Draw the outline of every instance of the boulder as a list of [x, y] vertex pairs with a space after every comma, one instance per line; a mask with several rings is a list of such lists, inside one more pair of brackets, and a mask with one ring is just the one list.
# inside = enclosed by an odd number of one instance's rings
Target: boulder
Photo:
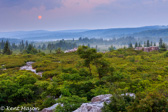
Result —
[[[108, 94], [104, 95], [100, 95], [92, 98], [90, 103], [84, 103], [76, 110], [72, 112], [102, 112], [101, 109], [103, 108], [104, 104], [105, 101], [108, 105], [110, 102], [110, 97], [112, 97], [112, 95], [111, 94]], [[135, 98], [135, 94], [133, 93], [127, 93], [124, 95], [130, 96]], [[125, 94], [120, 94], [123, 95]]]
[[100, 95], [92, 98], [91, 101], [92, 103], [97, 102], [105, 102], [111, 98], [109, 97], [113, 96], [111, 94], [107, 94], [105, 95]]
[[40, 112], [55, 112], [53, 110], [61, 103], [57, 103], [52, 106], [47, 108], [45, 108]]
[[53, 110], [50, 110], [44, 109], [40, 112], [53, 112]]
[[100, 95], [93, 98], [92, 99], [90, 103], [83, 103], [81, 106], [81, 107], [74, 111], [72, 112], [101, 112], [102, 107], [104, 106], [104, 102], [109, 103], [110, 101], [110, 97], [113, 95], [109, 94], [105, 94], [107, 95]]

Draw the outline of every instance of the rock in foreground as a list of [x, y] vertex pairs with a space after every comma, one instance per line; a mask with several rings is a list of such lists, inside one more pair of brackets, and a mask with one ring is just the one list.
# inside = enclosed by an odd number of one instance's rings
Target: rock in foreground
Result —
[[107, 95], [100, 95], [93, 98], [92, 97], [91, 103], [85, 103], [81, 105], [81, 107], [74, 111], [72, 112], [101, 112], [102, 107], [104, 106], [104, 102], [109, 103], [110, 103], [110, 97], [113, 95], [109, 94], [105, 94]]
[[54, 104], [53, 106], [46, 108], [45, 108], [40, 112], [55, 112], [53, 110], [60, 104], [58, 103]]

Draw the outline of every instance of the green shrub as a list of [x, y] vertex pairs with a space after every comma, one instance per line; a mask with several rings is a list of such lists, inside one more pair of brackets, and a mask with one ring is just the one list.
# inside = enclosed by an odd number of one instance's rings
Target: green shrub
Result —
[[53, 76], [57, 76], [60, 72], [55, 70], [53, 71], [47, 71], [42, 74], [43, 78], [47, 79], [48, 78], [52, 78]]
[[147, 94], [139, 94], [137, 95], [135, 101], [131, 104], [133, 105], [128, 106], [127, 109], [128, 112], [167, 112], [168, 110], [168, 101], [167, 101], [168, 99], [163, 95], [155, 91]]
[[130, 106], [133, 101], [134, 101], [134, 97], [128, 96], [130, 95], [127, 95], [123, 94], [125, 95], [113, 94], [113, 96], [111, 98], [111, 102], [108, 104], [105, 103], [103, 109], [102, 107], [102, 112], [123, 112], [127, 111], [126, 108], [126, 107]]
[[123, 79], [125, 76], [126, 75], [121, 72], [114, 72], [113, 74], [106, 77], [104, 77], [106, 81], [107, 80], [111, 82], [119, 81]]
[[164, 57], [168, 57], [168, 50], [165, 54], [164, 52]]
[[46, 108], [51, 106], [57, 102], [52, 98], [51, 97], [49, 98], [44, 99], [43, 103], [42, 104], [42, 108]]
[[80, 107], [82, 103], [86, 103], [87, 102], [86, 98], [82, 98], [78, 96], [72, 96], [70, 97], [63, 97], [57, 100], [56, 102], [59, 103], [63, 104], [63, 108], [62, 106], [57, 106], [55, 112], [71, 112], [75, 110]]

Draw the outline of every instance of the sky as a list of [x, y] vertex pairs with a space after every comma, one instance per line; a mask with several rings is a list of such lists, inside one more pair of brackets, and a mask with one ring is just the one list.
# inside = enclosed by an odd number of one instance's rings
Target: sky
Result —
[[49, 30], [53, 31], [58, 30], [84, 29], [97, 29], [112, 28], [135, 27], [141, 26], [160, 25], [168, 25], [168, 13], [167, 15], [168, 7], [168, 0], [0, 0], [0, 32], [13, 31], [17, 31], [40, 30]]

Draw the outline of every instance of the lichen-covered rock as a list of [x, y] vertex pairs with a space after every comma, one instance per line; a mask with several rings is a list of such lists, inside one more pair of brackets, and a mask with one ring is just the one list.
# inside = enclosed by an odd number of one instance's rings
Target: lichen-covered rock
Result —
[[53, 112], [53, 110], [50, 110], [44, 109], [40, 112]]
[[54, 104], [53, 106], [46, 108], [45, 108], [40, 112], [55, 112], [53, 110], [60, 104], [58, 103]]
[[[81, 106], [81, 107], [74, 111], [72, 112], [102, 112], [101, 109], [103, 108], [104, 104], [105, 101], [108, 105], [110, 102], [110, 98], [113, 96], [111, 94], [107, 94], [105, 95], [100, 95], [92, 98], [90, 103], [83, 103]], [[127, 93], [124, 95], [130, 96], [135, 98], [135, 94], [133, 93]], [[125, 94], [120, 94], [123, 95]]]
[[100, 95], [93, 98], [92, 97], [91, 103], [85, 103], [81, 105], [82, 106], [73, 112], [101, 112], [102, 107], [104, 106], [104, 102], [109, 103], [110, 101], [110, 97], [113, 95], [109, 94], [105, 94], [107, 95]]
[[33, 69], [32, 64], [35, 62], [27, 62], [25, 66], [20, 67], [20, 70], [26, 70], [34, 72], [35, 74], [41, 76], [42, 78], [42, 73], [44, 72], [36, 72], [36, 69]]
[[105, 94], [107, 95], [100, 95], [92, 98], [91, 101], [92, 103], [97, 102], [107, 102], [105, 101], [109, 100], [109, 98], [113, 95], [109, 94]]

